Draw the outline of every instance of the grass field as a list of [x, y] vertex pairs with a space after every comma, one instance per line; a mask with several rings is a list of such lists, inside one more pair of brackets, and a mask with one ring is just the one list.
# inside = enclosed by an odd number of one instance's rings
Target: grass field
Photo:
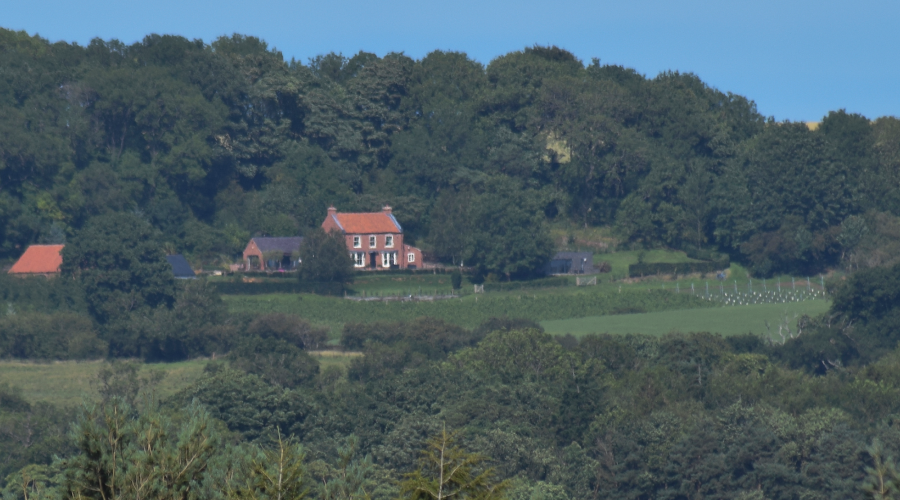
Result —
[[609, 277], [616, 279], [621, 279], [627, 277], [629, 265], [638, 263], [639, 255], [643, 253], [644, 262], [649, 263], [676, 263], [699, 262], [697, 260], [690, 258], [682, 251], [677, 251], [665, 249], [654, 249], [656, 250], [638, 251], [620, 251], [612, 253], [594, 253], [594, 264], [596, 265], [604, 261], [610, 263], [612, 269]]
[[[26, 399], [32, 402], [49, 402], [63, 406], [73, 406], [81, 404], [83, 400], [96, 401], [98, 397], [96, 385], [97, 375], [105, 361], [32, 363], [28, 362], [2, 361], [0, 365], [0, 383], [6, 383], [21, 388]], [[158, 387], [159, 396], [163, 398], [172, 395], [194, 382], [202, 373], [208, 360], [194, 360], [182, 362], [159, 364], [142, 364], [142, 374], [152, 371], [162, 371], [167, 374]]]
[[710, 307], [715, 305], [690, 295], [637, 287], [620, 293], [611, 285], [592, 287], [571, 287], [504, 292], [470, 295], [455, 299], [433, 301], [356, 302], [341, 298], [312, 295], [231, 295], [222, 297], [233, 312], [279, 312], [299, 315], [313, 323], [330, 327], [332, 341], [338, 338], [343, 324], [349, 322], [406, 321], [425, 316], [433, 317], [468, 328], [473, 328], [493, 317], [511, 317], [532, 319], [536, 321], [584, 317], [620, 313], [625, 311], [640, 312]]
[[683, 332], [697, 332], [702, 331], [730, 335], [746, 333], [767, 334], [765, 322], [768, 321], [773, 334], [777, 336], [778, 326], [787, 317], [791, 322], [791, 328], [796, 331], [796, 317], [804, 315], [815, 316], [826, 312], [831, 304], [827, 300], [811, 300], [810, 301], [781, 304], [766, 304], [657, 312], [587, 317], [583, 318], [545, 321], [540, 322], [547, 332], [557, 334], [569, 333], [578, 336], [590, 333], [611, 333], [615, 334], [638, 333], [653, 335], [660, 335], [674, 331]]
[[[0, 361], [0, 384], [8, 383], [21, 389], [25, 398], [31, 402], [47, 402], [62, 406], [78, 406], [84, 401], [97, 401], [99, 397], [96, 386], [97, 374], [104, 365], [105, 361], [39, 363], [12, 361]], [[141, 364], [142, 376], [152, 371], [161, 371], [167, 373], [157, 388], [158, 394], [161, 398], [166, 398], [189, 386], [199, 378], [209, 360], [200, 359], [173, 363]], [[333, 351], [310, 352], [319, 361], [321, 370], [336, 365], [346, 373], [352, 359], [362, 353]]]

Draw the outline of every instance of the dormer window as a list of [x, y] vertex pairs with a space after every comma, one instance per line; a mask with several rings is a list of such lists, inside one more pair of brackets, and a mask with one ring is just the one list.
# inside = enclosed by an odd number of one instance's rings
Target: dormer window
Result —
[[376, 243], [376, 236], [372, 235], [373, 236], [369, 236], [369, 246], [370, 248], [374, 248], [377, 246]]
[[361, 237], [359, 236], [353, 236], [353, 247], [356, 248], [361, 248]]
[[392, 235], [389, 235], [385, 236], [385, 247], [390, 248], [394, 247], [393, 246], [393, 237]]

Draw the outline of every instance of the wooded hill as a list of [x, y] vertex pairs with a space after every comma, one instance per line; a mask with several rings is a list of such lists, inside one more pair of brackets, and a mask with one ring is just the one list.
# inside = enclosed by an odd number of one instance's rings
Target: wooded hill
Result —
[[84, 47], [0, 29], [0, 255], [15, 259], [29, 243], [62, 241], [95, 215], [118, 211], [138, 212], [160, 230], [164, 242], [198, 262], [213, 263], [231, 259], [251, 235], [295, 235], [319, 224], [329, 203], [343, 211], [374, 210], [389, 202], [410, 240], [449, 261], [464, 259], [487, 270], [514, 276], [530, 272], [534, 258], [505, 256], [502, 250], [528, 240], [540, 257], [552, 247], [541, 226], [548, 221], [615, 226], [623, 241], [649, 246], [714, 246], [750, 263], [757, 273], [818, 269], [837, 261], [854, 240], [845, 223], [849, 217], [872, 210], [900, 215], [900, 145], [900, 120], [894, 117], [869, 119], [840, 111], [829, 113], [814, 132], [801, 123], [775, 122], [760, 115], [750, 99], [708, 87], [698, 76], [668, 71], [650, 79], [628, 68], [581, 61], [562, 48], [537, 46], [498, 57], [485, 66], [461, 53], [435, 51], [418, 61], [401, 54], [321, 55], [307, 62], [288, 60], [257, 37], [236, 35], [209, 42], [153, 34], [132, 45], [96, 39]]

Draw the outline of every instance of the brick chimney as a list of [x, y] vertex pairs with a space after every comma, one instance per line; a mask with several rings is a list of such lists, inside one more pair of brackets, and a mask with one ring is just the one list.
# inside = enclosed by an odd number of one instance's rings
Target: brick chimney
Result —
[[336, 208], [334, 206], [330, 206], [327, 210], [327, 216], [329, 216], [329, 217], [336, 214], [337, 212]]
[[392, 207], [385, 205], [382, 210], [385, 214], [390, 215], [392, 214]]

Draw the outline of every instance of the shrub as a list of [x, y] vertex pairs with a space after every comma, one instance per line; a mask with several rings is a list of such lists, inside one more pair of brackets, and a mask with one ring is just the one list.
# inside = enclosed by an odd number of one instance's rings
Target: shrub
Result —
[[301, 349], [309, 350], [324, 347], [327, 341], [327, 330], [313, 326], [308, 322], [297, 316], [280, 313], [272, 313], [259, 316], [252, 321], [247, 328], [247, 334], [266, 339], [271, 339], [284, 341]]
[[451, 274], [451, 282], [453, 290], [458, 290], [461, 288], [462, 280], [462, 273], [458, 270], [454, 270]]
[[282, 387], [293, 388], [307, 383], [313, 380], [319, 372], [318, 362], [308, 354], [296, 346], [286, 341], [274, 338], [249, 337], [237, 345], [229, 354], [228, 359], [233, 367], [258, 376], [268, 382]]
[[93, 322], [88, 316], [67, 312], [50, 314], [30, 313], [0, 318], [0, 358], [36, 359], [47, 360], [92, 359], [103, 358], [107, 353], [107, 346], [98, 336]]

